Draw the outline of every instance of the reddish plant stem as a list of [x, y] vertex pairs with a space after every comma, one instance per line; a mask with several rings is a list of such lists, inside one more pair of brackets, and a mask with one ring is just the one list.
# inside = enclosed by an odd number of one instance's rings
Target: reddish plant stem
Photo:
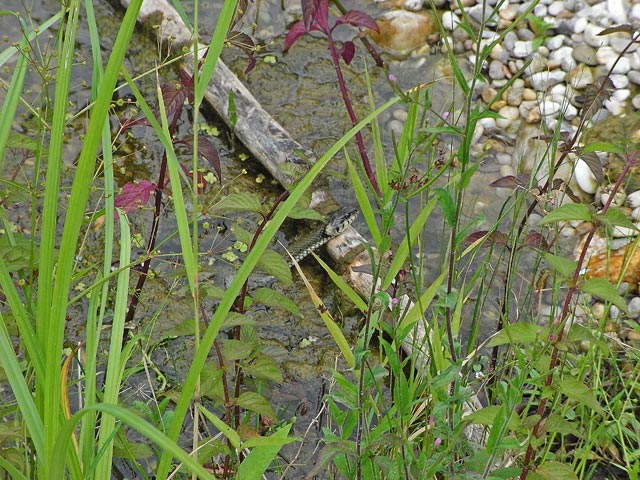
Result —
[[[340, 64], [340, 59], [330, 31], [327, 34], [328, 41], [333, 63], [335, 68], [342, 97], [352, 124], [354, 126], [358, 125], [358, 120], [349, 97], [344, 78]], [[355, 136], [357, 145], [365, 172], [369, 181], [377, 196], [381, 198], [382, 194], [372, 169], [370, 161], [367, 154], [361, 132], [357, 132]]]

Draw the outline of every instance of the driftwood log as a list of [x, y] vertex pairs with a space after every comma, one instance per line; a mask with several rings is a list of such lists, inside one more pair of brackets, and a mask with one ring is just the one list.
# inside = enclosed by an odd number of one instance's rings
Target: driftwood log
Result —
[[[222, 60], [218, 60], [215, 71], [205, 94], [205, 99], [229, 126], [228, 98], [233, 91], [236, 112], [235, 135], [281, 185], [286, 186], [292, 184], [292, 180], [278, 165], [289, 163], [302, 166], [306, 165], [296, 152], [303, 152], [307, 162], [315, 162], [314, 154], [291, 137], [287, 131], [268, 113]], [[345, 232], [327, 243], [327, 251], [332, 258], [342, 265], [348, 258], [350, 263], [346, 268], [347, 282], [366, 299], [372, 293], [373, 276], [355, 267], [371, 263], [366, 251], [354, 256], [354, 252], [361, 251], [366, 240], [351, 225]], [[186, 45], [191, 45], [193, 40], [190, 32], [172, 5], [167, 0], [144, 0], [137, 20], [143, 25], [153, 27], [163, 44], [174, 49]], [[404, 340], [402, 346], [408, 352], [414, 352], [414, 346], [424, 344], [428, 334], [428, 326], [419, 322], [416, 329]], [[470, 425], [465, 432], [470, 441], [481, 444], [485, 429], [477, 425]], [[193, 73], [193, 55], [185, 55], [182, 66], [189, 74]], [[462, 406], [467, 412], [474, 411], [481, 406], [475, 395], [468, 405]], [[418, 354], [417, 366], [426, 368], [429, 360], [427, 354]], [[324, 201], [330, 199], [330, 194], [323, 191], [315, 191], [314, 198]], [[413, 305], [406, 296], [399, 301], [408, 311]], [[127, 7], [130, 0], [121, 0], [123, 6]]]

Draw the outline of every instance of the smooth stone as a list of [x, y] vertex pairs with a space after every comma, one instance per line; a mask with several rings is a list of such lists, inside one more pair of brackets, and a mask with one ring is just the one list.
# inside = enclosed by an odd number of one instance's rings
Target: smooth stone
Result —
[[627, 52], [631, 52], [637, 50], [637, 44], [634, 44], [629, 48], [630, 39], [628, 35], [620, 36], [613, 34], [609, 38], [609, 43], [611, 47], [616, 53], [620, 53], [626, 49]]
[[555, 36], [547, 38], [545, 41], [545, 46], [551, 51], [558, 49], [564, 44], [565, 40], [567, 37], [564, 35], [555, 35]]
[[631, 193], [627, 196], [626, 201], [626, 205], [634, 209], [640, 207], [640, 190]]
[[523, 99], [522, 97], [522, 93], [524, 89], [521, 87], [517, 87], [513, 86], [508, 89], [503, 97], [503, 99], [507, 101], [507, 105], [516, 106], [520, 105]]
[[503, 106], [497, 113], [503, 118], [496, 118], [496, 125], [500, 128], [505, 128], [513, 124], [517, 120], [519, 119], [519, 112], [518, 108], [511, 106]]
[[640, 52], [636, 51], [634, 52], [633, 52], [626, 56], [629, 58], [629, 59], [632, 70], [640, 70]]
[[545, 101], [541, 103], [540, 108], [541, 115], [546, 116], [544, 117], [551, 116], [557, 116], [561, 109], [561, 104], [551, 101]]
[[627, 309], [629, 317], [632, 318], [636, 319], [640, 317], [640, 297], [633, 297], [629, 302], [627, 306]]
[[460, 17], [454, 13], [450, 11], [445, 11], [442, 16], [442, 25], [445, 30], [453, 31], [456, 28], [460, 21]]
[[496, 160], [498, 164], [503, 165], [511, 165], [513, 160], [511, 154], [505, 153], [500, 153], [496, 155]]
[[517, 34], [518, 38], [522, 41], [533, 41], [536, 37], [536, 36], [530, 29], [526, 28], [522, 28], [517, 30]]
[[534, 17], [542, 18], [547, 15], [548, 10], [546, 5], [542, 4], [543, 3], [538, 3], [534, 8], [532, 13]]
[[532, 101], [537, 100], [537, 95], [535, 91], [533, 89], [529, 88], [524, 88], [522, 93], [523, 101]]
[[627, 78], [628, 78], [630, 82], [636, 85], [640, 85], [640, 71], [636, 70], [632, 70], [627, 74]]
[[594, 79], [591, 70], [587, 65], [581, 64], [576, 67], [567, 74], [567, 78], [568, 83], [576, 89], [582, 89], [593, 83]]
[[[576, 66], [576, 61], [572, 58], [573, 48], [569, 46], [564, 46], [550, 53], [547, 66], [551, 69], [561, 67], [566, 71], [570, 70]], [[571, 66], [568, 68], [564, 67]]]
[[604, 46], [608, 45], [608, 40], [606, 36], [597, 36], [602, 31], [602, 27], [591, 23], [588, 23], [583, 33], [583, 38], [585, 43], [592, 47], [600, 48]]
[[392, 50], [401, 51], [405, 51], [412, 50], [427, 43], [429, 37], [437, 32], [437, 24], [434, 18], [430, 14], [426, 15], [402, 10], [393, 10], [385, 13], [375, 20], [381, 32], [370, 31], [370, 36], [378, 45]]
[[504, 20], [512, 22], [517, 16], [518, 14], [518, 7], [515, 5], [511, 5], [511, 4], [503, 8], [501, 8], [498, 13], [499, 17]]
[[546, 71], [536, 73], [530, 76], [530, 81], [532, 86], [535, 90], [540, 91], [544, 91], [548, 88], [561, 82], [565, 79], [566, 73], [561, 70], [554, 70], [546, 72]]
[[478, 122], [478, 124], [482, 125], [486, 133], [489, 133], [497, 129], [496, 120], [493, 118], [488, 117], [490, 118], [481, 118]]
[[628, 7], [624, 0], [607, 0], [606, 5], [606, 9], [608, 13], [610, 20], [615, 24], [623, 24], [628, 21], [626, 12]]
[[573, 28], [573, 32], [577, 34], [582, 33], [583, 33], [586, 28], [588, 24], [588, 19], [585, 17], [579, 17], [574, 21]]
[[629, 13], [629, 19], [631, 20], [635, 20], [640, 21], [640, 3], [635, 3], [632, 7]]
[[620, 102], [624, 102], [629, 98], [631, 94], [631, 90], [622, 88], [618, 89], [617, 89], [613, 92], [612, 97], [613, 98]]
[[585, 65], [593, 66], [597, 65], [596, 57], [596, 53], [595, 49], [587, 45], [583, 44], [579, 44], [574, 46], [572, 54], [573, 57], [577, 62], [587, 64]]
[[497, 95], [497, 90], [491, 87], [487, 87], [482, 90], [481, 97], [484, 102], [488, 104], [489, 103], [494, 100], [494, 99]]
[[503, 42], [504, 48], [509, 51], [512, 51], [514, 46], [515, 42], [519, 40], [517, 34], [513, 31], [509, 31], [504, 37]]
[[505, 73], [503, 67], [503, 63], [497, 60], [492, 60], [489, 65], [489, 69], [488, 74], [490, 78], [494, 80], [501, 79], [505, 78]]
[[575, 160], [574, 172], [573, 174], [576, 182], [582, 191], [588, 194], [594, 194], [598, 187], [598, 183], [595, 176], [592, 172], [587, 163], [580, 159]]
[[514, 43], [514, 46], [512, 52], [513, 56], [517, 58], [525, 58], [530, 56], [533, 52], [533, 41], [525, 41], [519, 40]]
[[554, 1], [548, 6], [547, 11], [548, 14], [555, 17], [565, 10], [565, 6], [563, 2], [561, 1]]
[[[616, 59], [612, 59], [606, 63], [605, 67], [609, 70], [613, 67], [612, 74], [627, 74], [631, 69], [630, 60], [626, 57], [620, 57], [616, 63]], [[615, 67], [614, 65], [615, 62]]]
[[539, 52], [535, 52], [531, 57], [531, 61], [525, 70], [524, 73], [529, 76], [535, 73], [541, 72], [547, 70], [547, 61]]
[[640, 110], [640, 95], [635, 95], [637, 96], [634, 96], [631, 102], [633, 106], [636, 110]]
[[621, 115], [624, 111], [624, 103], [612, 97], [604, 102], [605, 107], [612, 115], [617, 116]]

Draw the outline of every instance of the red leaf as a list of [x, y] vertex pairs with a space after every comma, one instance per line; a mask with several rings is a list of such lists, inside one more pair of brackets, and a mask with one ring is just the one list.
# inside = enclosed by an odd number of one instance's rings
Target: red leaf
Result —
[[353, 58], [355, 54], [355, 45], [350, 41], [346, 41], [343, 45], [339, 51], [339, 53], [342, 57], [345, 63], [349, 65]]
[[[211, 141], [206, 137], [200, 134], [198, 135], [198, 148], [199, 154], [206, 159], [213, 168], [215, 174], [218, 180], [222, 181], [221, 172], [221, 165], [219, 156], [217, 150]], [[193, 143], [191, 139], [180, 139], [174, 141], [174, 144], [181, 144], [187, 147], [192, 154], [193, 152]], [[186, 169], [184, 173], [189, 173]]]
[[186, 90], [186, 94], [190, 103], [194, 102], [193, 101], [194, 93], [193, 75], [189, 75], [187, 72], [182, 69], [179, 69], [179, 74], [181, 82], [182, 87]]
[[487, 247], [493, 244], [502, 245], [506, 245], [507, 240], [507, 236], [503, 233], [498, 231], [491, 232], [485, 230], [473, 232], [464, 239], [465, 244], [472, 244], [477, 241], [484, 238], [490, 242], [484, 242], [482, 246]]
[[498, 179], [490, 184], [491, 187], [507, 188], [526, 187], [529, 185], [530, 175], [526, 174], [518, 174], [517, 176], [509, 175]]
[[549, 250], [549, 245], [544, 237], [540, 233], [536, 232], [532, 232], [527, 235], [525, 242], [525, 246], [536, 248], [547, 251]]
[[[187, 97], [187, 89], [182, 86], [182, 84], [177, 84], [165, 84], [161, 87], [163, 102], [164, 100], [165, 110], [168, 118], [175, 115], [178, 110], [182, 108]], [[156, 111], [156, 117], [159, 118], [159, 113]]]
[[288, 51], [295, 42], [300, 37], [307, 32], [307, 30], [303, 22], [304, 21], [299, 21], [290, 28], [285, 38], [283, 50], [284, 52]]
[[125, 213], [129, 213], [135, 210], [139, 207], [144, 206], [148, 201], [152, 192], [156, 190], [157, 186], [153, 183], [147, 180], [142, 180], [138, 182], [130, 182], [124, 185], [120, 194], [115, 197], [114, 202], [115, 207], [122, 209]]
[[305, 31], [307, 31], [311, 28], [313, 21], [316, 17], [317, 11], [320, 6], [321, 0], [301, 0], [301, 4], [303, 16], [303, 24], [305, 28]]
[[363, 12], [355, 10], [351, 10], [341, 17], [336, 20], [336, 25], [343, 24], [347, 24], [351, 25], [355, 27], [363, 27], [371, 29], [379, 33], [380, 32], [379, 27], [373, 18], [367, 14]]

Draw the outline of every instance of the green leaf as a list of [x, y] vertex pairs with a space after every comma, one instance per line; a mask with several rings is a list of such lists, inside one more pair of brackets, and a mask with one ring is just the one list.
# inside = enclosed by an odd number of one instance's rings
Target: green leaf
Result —
[[274, 251], [269, 249], [266, 249], [257, 264], [258, 267], [266, 273], [274, 276], [281, 283], [286, 286], [290, 285], [292, 281], [291, 269], [287, 263], [281, 255]]
[[542, 338], [543, 339], [548, 339], [549, 328], [531, 323], [516, 323], [514, 324], [506, 325], [503, 329], [496, 333], [489, 343], [488, 346], [490, 347], [514, 343], [530, 343]]
[[470, 421], [471, 423], [476, 424], [488, 426], [493, 425], [496, 416], [499, 412], [502, 407], [497, 405], [485, 407], [475, 411], [464, 417], [465, 421]]
[[619, 208], [615, 207], [611, 207], [603, 214], [597, 214], [593, 215], [594, 220], [598, 221], [608, 226], [620, 226], [628, 228], [635, 230], [639, 229], [630, 221], [626, 214]]
[[222, 200], [213, 206], [212, 211], [219, 213], [222, 213], [232, 211], [246, 211], [260, 213], [265, 213], [265, 208], [261, 199], [256, 194], [246, 192], [244, 193], [232, 193], [221, 199]]
[[246, 315], [235, 312], [229, 312], [229, 313], [222, 326], [224, 328], [247, 325], [255, 325], [255, 320], [251, 318]]
[[282, 446], [297, 440], [297, 438], [286, 438], [292, 426], [290, 423], [285, 425], [269, 437], [254, 437], [249, 439], [243, 443], [243, 448], [255, 446], [244, 459], [238, 468], [236, 479], [251, 480], [260, 480], [266, 470], [271, 464], [276, 457]]
[[592, 278], [584, 282], [584, 283], [579, 289], [585, 293], [589, 293], [598, 297], [615, 305], [623, 311], [627, 311], [627, 306], [625, 301], [622, 296], [619, 295], [614, 285], [613, 285], [607, 280], [603, 278]]
[[[31, 265], [30, 257], [32, 251], [30, 238], [17, 234], [8, 235], [4, 234], [0, 236], [0, 258], [5, 264], [10, 273], [27, 268]], [[37, 254], [37, 250], [33, 253]]]
[[211, 412], [205, 408], [202, 404], [198, 402], [197, 407], [210, 422], [212, 422], [217, 429], [224, 434], [226, 438], [230, 441], [231, 445], [236, 449], [240, 447], [241, 440], [237, 432], [230, 427], [221, 419], [216, 415]]
[[455, 204], [451, 196], [450, 192], [444, 189], [440, 188], [436, 188], [434, 191], [438, 198], [438, 202], [443, 211], [444, 217], [447, 222], [449, 226], [453, 227], [455, 223], [456, 209]]
[[567, 204], [559, 207], [547, 214], [539, 223], [541, 225], [561, 221], [570, 221], [575, 220], [588, 221], [592, 221], [592, 214], [588, 206], [584, 204]]
[[604, 411], [591, 390], [581, 381], [575, 378], [565, 377], [558, 381], [558, 385], [560, 392], [567, 396], [568, 398], [588, 407], [589, 408], [601, 414], [604, 412]]
[[580, 432], [574, 423], [567, 420], [560, 415], [556, 413], [550, 415], [544, 423], [544, 432], [550, 432], [559, 433], [565, 435], [572, 435], [579, 436]]
[[583, 153], [600, 152], [604, 152], [613, 153], [621, 155], [625, 154], [624, 153], [624, 149], [617, 145], [612, 144], [607, 142], [594, 142], [584, 147], [582, 150]]
[[241, 364], [245, 373], [257, 378], [277, 383], [282, 383], [283, 379], [282, 371], [274, 359], [264, 354], [258, 354], [251, 362]]
[[223, 341], [223, 346], [222, 350], [224, 359], [228, 362], [231, 361], [244, 359], [248, 357], [254, 350], [256, 345], [251, 342], [242, 341], [238, 340], [228, 339]]
[[269, 306], [283, 309], [299, 317], [303, 317], [296, 304], [292, 300], [278, 292], [270, 288], [258, 288], [254, 295], [254, 302]]
[[548, 264], [564, 278], [571, 278], [574, 274], [577, 267], [577, 262], [561, 256], [556, 255], [549, 253], [544, 253], [544, 257]]
[[528, 477], [532, 480], [578, 480], [578, 477], [573, 470], [570, 464], [566, 464], [554, 461], [549, 461], [530, 472]]
[[234, 233], [236, 240], [237, 240], [248, 245], [250, 245], [252, 242], [254, 234], [251, 232], [245, 229], [236, 222], [232, 227], [232, 232]]
[[325, 218], [320, 213], [310, 208], [305, 208], [297, 204], [289, 214], [289, 218], [303, 220], [325, 221]]
[[268, 400], [263, 396], [254, 392], [243, 392], [233, 403], [245, 409], [273, 419], [277, 419], [277, 416], [273, 410]]

